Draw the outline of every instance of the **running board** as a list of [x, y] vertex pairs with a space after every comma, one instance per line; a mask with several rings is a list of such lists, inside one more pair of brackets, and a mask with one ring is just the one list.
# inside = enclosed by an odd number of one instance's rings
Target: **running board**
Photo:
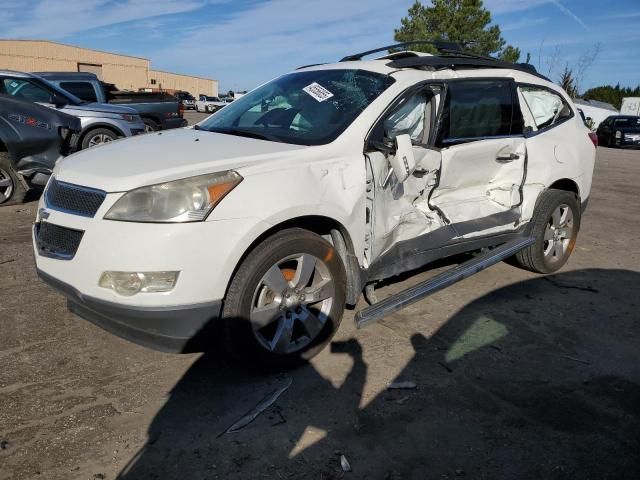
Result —
[[534, 239], [530, 237], [513, 240], [483, 253], [473, 258], [412, 287], [395, 294], [356, 313], [355, 320], [357, 328], [363, 328], [424, 298], [433, 293], [471, 276], [512, 256], [523, 249], [534, 243]]

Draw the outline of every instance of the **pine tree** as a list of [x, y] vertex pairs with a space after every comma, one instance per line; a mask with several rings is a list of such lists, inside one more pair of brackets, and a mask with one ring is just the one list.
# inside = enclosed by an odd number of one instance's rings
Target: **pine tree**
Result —
[[[408, 10], [408, 16], [401, 19], [401, 27], [395, 30], [395, 40], [401, 42], [420, 40], [445, 40], [465, 44], [471, 52], [483, 55], [494, 55], [503, 60], [513, 62], [518, 62], [520, 55], [520, 49], [506, 44], [498, 25], [491, 25], [492, 20], [490, 12], [483, 6], [482, 0], [431, 0], [431, 6], [425, 6], [417, 0]], [[420, 51], [436, 53], [434, 49], [427, 45], [414, 48]]]

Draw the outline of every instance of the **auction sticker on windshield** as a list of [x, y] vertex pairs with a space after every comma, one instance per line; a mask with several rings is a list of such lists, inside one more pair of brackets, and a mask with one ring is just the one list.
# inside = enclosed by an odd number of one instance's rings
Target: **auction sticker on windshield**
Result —
[[319, 102], [322, 102], [334, 96], [334, 94], [329, 91], [316, 82], [315, 82], [303, 88], [303, 90]]

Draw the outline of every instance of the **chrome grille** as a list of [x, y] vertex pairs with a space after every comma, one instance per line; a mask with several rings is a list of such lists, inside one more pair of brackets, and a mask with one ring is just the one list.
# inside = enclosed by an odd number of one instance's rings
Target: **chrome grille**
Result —
[[72, 259], [75, 255], [82, 239], [84, 232], [60, 226], [45, 222], [42, 222], [35, 225], [35, 232], [36, 244], [40, 255], [60, 259], [68, 260]]
[[45, 192], [45, 200], [48, 207], [52, 209], [64, 212], [87, 217], [94, 217], [106, 197], [106, 192], [99, 190], [58, 181], [54, 178], [52, 178]]

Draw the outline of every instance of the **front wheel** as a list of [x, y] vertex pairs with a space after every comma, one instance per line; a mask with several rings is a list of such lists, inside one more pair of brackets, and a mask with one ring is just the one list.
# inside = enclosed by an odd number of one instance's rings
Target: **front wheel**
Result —
[[527, 270], [539, 273], [551, 273], [557, 271], [566, 263], [574, 248], [580, 226], [581, 216], [576, 196], [573, 192], [551, 189], [544, 192], [541, 196], [532, 219], [532, 235], [535, 240], [533, 244], [516, 254], [512, 261], [518, 266]]
[[225, 301], [223, 315], [227, 336], [227, 345], [231, 353], [248, 355], [272, 364], [291, 364], [312, 358], [327, 344], [336, 332], [341, 321], [345, 305], [346, 273], [341, 258], [331, 244], [318, 235], [303, 229], [294, 228], [280, 232], [265, 240], [252, 251], [242, 263], [231, 283]]
[[9, 205], [22, 203], [27, 193], [12, 165], [9, 155], [4, 152], [0, 152], [0, 205]]
[[104, 128], [98, 128], [88, 132], [84, 137], [81, 144], [83, 149], [89, 148], [105, 144], [118, 139], [118, 135], [111, 130]]

